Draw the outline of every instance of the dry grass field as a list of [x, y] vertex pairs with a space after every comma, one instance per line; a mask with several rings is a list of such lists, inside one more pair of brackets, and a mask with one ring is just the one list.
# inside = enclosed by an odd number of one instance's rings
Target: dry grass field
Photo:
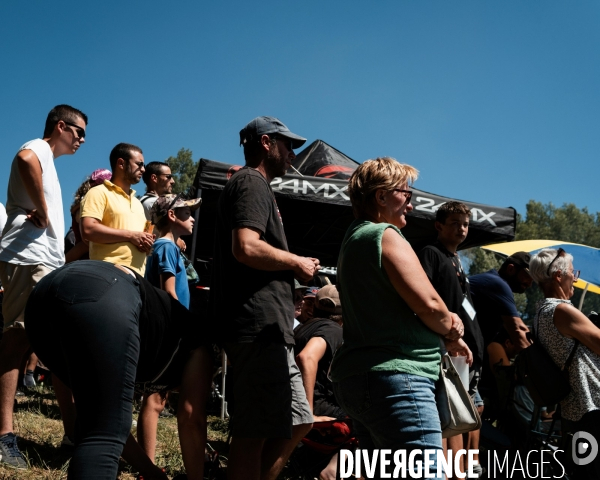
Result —
[[[17, 404], [15, 410], [15, 432], [19, 437], [19, 447], [26, 457], [31, 467], [27, 470], [17, 470], [0, 466], [0, 480], [53, 480], [66, 479], [70, 453], [59, 446], [63, 436], [58, 406], [52, 390], [36, 387], [25, 395], [17, 397]], [[160, 418], [159, 422], [157, 448], [157, 464], [166, 468], [169, 477], [184, 472], [177, 433], [176, 418]], [[227, 423], [215, 417], [209, 417], [209, 444], [219, 452], [227, 452]], [[119, 476], [119, 480], [135, 480], [135, 475], [123, 461]], [[133, 417], [137, 419], [137, 411]]]

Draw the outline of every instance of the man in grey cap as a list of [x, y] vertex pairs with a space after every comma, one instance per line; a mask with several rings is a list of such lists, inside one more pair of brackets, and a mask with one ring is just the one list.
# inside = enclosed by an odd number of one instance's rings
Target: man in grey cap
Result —
[[281, 218], [270, 183], [276, 177], [283, 176], [295, 157], [293, 150], [302, 146], [307, 139], [294, 134], [280, 121], [273, 117], [257, 117], [240, 131], [240, 142], [243, 146], [246, 166], [231, 176], [219, 199], [215, 239], [211, 304], [219, 340], [224, 346], [233, 367], [235, 404], [232, 419], [232, 437], [228, 467], [228, 480], [263, 480], [276, 478], [296, 445], [311, 428], [313, 419], [293, 353], [294, 277], [302, 281], [310, 281], [319, 267], [318, 259], [297, 256], [289, 252]]

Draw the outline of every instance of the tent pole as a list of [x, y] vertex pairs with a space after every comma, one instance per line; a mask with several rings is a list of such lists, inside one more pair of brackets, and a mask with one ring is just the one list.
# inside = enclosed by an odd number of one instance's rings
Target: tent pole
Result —
[[293, 165], [290, 165], [290, 168], [297, 174], [302, 177], [304, 177], [304, 175], [297, 170]]
[[581, 312], [584, 300], [584, 299], [589, 287], [589, 283], [586, 283], [586, 285], [583, 292], [580, 300], [578, 308]]

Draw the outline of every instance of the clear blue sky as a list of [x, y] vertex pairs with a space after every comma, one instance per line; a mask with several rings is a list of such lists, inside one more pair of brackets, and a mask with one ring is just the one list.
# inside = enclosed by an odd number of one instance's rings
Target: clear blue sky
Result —
[[46, 114], [55, 104], [68, 103], [86, 112], [90, 118], [86, 144], [74, 155], [56, 159], [66, 209], [83, 178], [97, 167], [108, 167], [108, 153], [120, 141], [140, 145], [147, 161], [163, 160], [183, 147], [191, 149], [195, 160], [203, 157], [231, 163], [243, 163], [237, 132], [256, 115], [276, 115], [295, 132], [311, 140], [322, 139], [358, 161], [387, 154], [418, 168], [422, 174], [415, 187], [442, 195], [500, 206], [513, 206], [522, 214], [529, 199], [559, 205], [568, 202], [600, 212], [598, 185], [600, 178], [600, 3], [596, 1], [448, 1], [408, 0], [365, 2], [349, 1], [249, 2], [147, 1], [45, 2], [0, 2], [1, 89], [0, 142], [0, 201], [5, 203], [10, 163], [20, 145], [42, 134]]

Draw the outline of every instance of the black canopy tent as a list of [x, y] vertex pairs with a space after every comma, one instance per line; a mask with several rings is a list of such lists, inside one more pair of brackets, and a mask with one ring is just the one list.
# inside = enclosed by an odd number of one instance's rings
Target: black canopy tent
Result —
[[[281, 213], [290, 250], [296, 254], [319, 258], [322, 265], [335, 266], [340, 246], [347, 228], [354, 218], [347, 193], [347, 179], [358, 163], [318, 139], [298, 154], [293, 166], [304, 176], [291, 172], [280, 178], [275, 178], [271, 184]], [[199, 196], [203, 198], [195, 233], [196, 240], [192, 250], [195, 258], [208, 259], [212, 257], [217, 202], [221, 191], [230, 176], [242, 166], [201, 159], [194, 183]], [[464, 201], [473, 212], [468, 238], [460, 248], [466, 248], [512, 240], [515, 232], [516, 212], [513, 208], [501, 208]], [[416, 251], [433, 242], [437, 236], [434, 228], [435, 212], [440, 205], [453, 199], [414, 189], [412, 200], [415, 209], [408, 215], [407, 226], [401, 231]]]
[[293, 163], [295, 169], [305, 176], [312, 176], [330, 178], [348, 179], [359, 163], [349, 157], [343, 153], [321, 140], [316, 140], [297, 155]]

